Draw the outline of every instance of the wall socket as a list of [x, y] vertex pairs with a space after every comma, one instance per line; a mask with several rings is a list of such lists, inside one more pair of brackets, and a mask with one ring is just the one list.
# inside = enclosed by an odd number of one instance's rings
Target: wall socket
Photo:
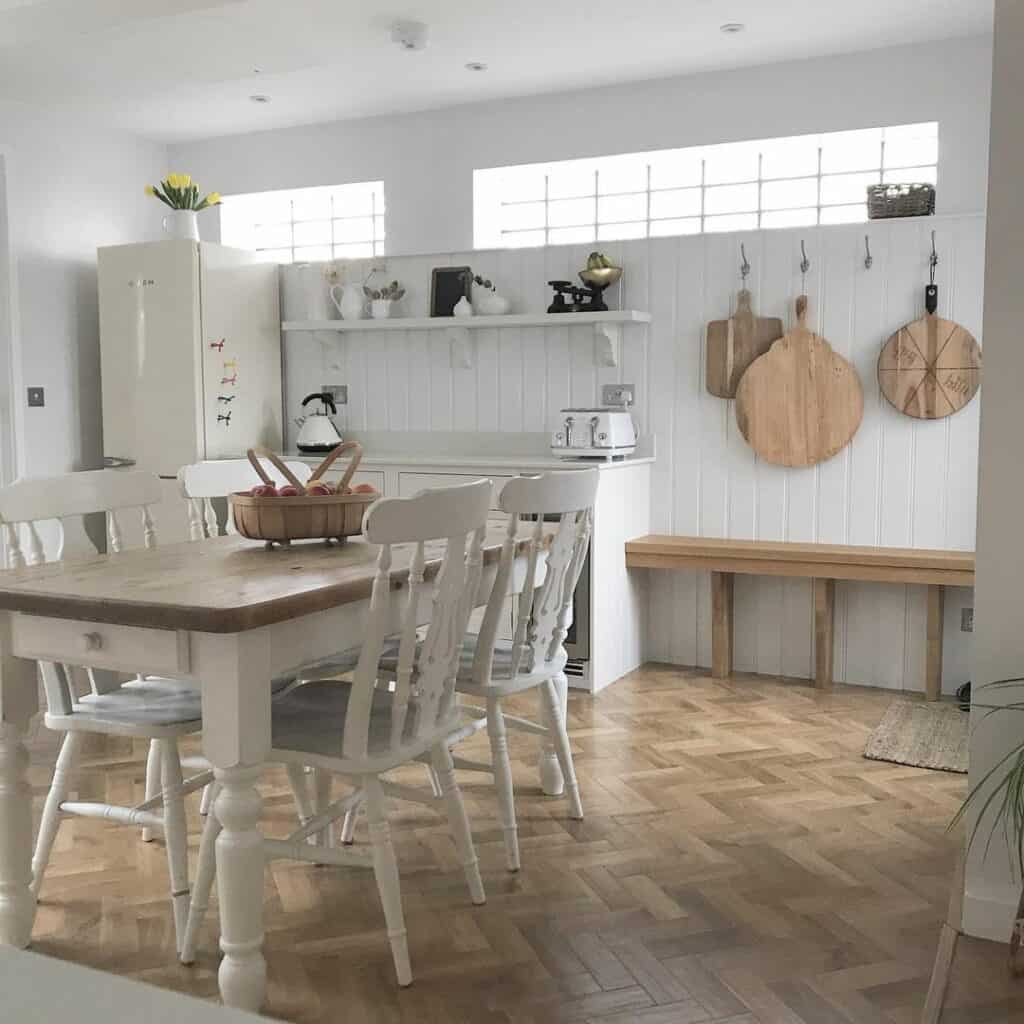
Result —
[[972, 633], [974, 625], [974, 611], [973, 607], [961, 607], [961, 624], [960, 628], [962, 632]]
[[341, 384], [323, 384], [320, 392], [330, 394], [333, 398], [336, 406], [347, 405], [348, 399], [348, 390], [347, 385]]
[[632, 407], [635, 403], [635, 386], [631, 384], [604, 384], [601, 389], [601, 402], [603, 406], [614, 407]]
[[41, 407], [45, 406], [45, 393], [43, 387], [31, 386], [27, 388], [27, 405], [30, 407]]

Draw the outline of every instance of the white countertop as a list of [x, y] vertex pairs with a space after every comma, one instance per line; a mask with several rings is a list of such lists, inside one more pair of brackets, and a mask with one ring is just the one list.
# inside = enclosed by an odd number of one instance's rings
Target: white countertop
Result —
[[[416, 433], [381, 432], [364, 434], [346, 433], [345, 440], [357, 440], [363, 445], [362, 468], [408, 467], [414, 470], [468, 468], [481, 470], [506, 469], [511, 471], [548, 470], [593, 467], [606, 470], [653, 463], [655, 458], [653, 438], [640, 437], [635, 454], [616, 459], [563, 459], [551, 455], [547, 447], [548, 434], [453, 433], [436, 431]], [[316, 466], [323, 456], [300, 453], [293, 449], [284, 454]]]

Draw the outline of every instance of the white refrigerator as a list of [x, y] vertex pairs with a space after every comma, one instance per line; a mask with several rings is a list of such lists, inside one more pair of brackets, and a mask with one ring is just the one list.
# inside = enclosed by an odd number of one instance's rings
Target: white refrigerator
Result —
[[257, 262], [252, 253], [205, 242], [171, 240], [98, 249], [98, 269], [104, 453], [107, 466], [130, 466], [156, 473], [167, 481], [166, 499], [173, 507], [158, 511], [157, 527], [166, 522], [173, 540], [187, 538], [184, 508], [174, 481], [180, 466], [207, 459], [243, 457], [250, 446], [261, 445], [280, 450], [282, 442], [282, 368], [277, 266]]

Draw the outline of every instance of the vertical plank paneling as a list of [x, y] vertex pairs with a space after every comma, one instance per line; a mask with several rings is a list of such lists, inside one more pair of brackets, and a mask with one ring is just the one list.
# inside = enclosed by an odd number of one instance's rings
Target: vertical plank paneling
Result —
[[[650, 327], [626, 329], [620, 366], [595, 369], [591, 329], [579, 326], [478, 332], [475, 368], [452, 369], [444, 333], [394, 332], [343, 336], [291, 334], [284, 337], [286, 421], [293, 419], [302, 396], [329, 381], [348, 382], [351, 400], [340, 426], [349, 430], [538, 431], [552, 429], [563, 406], [598, 404], [601, 383], [628, 381], [637, 387], [636, 417], [641, 433], [655, 435], [658, 458], [652, 470], [651, 517], [655, 531], [846, 543], [971, 548], [974, 544], [979, 400], [943, 422], [918, 422], [895, 412], [879, 394], [876, 375], [877, 353], [890, 333], [922, 312], [932, 225], [937, 229], [941, 313], [964, 324], [982, 342], [984, 220], [967, 217], [601, 243], [601, 248], [624, 266], [623, 305], [652, 312]], [[807, 282], [812, 322], [857, 369], [864, 388], [866, 414], [850, 446], [829, 462], [803, 471], [760, 463], [743, 441], [735, 425], [734, 403], [711, 397], [704, 388], [704, 332], [706, 321], [727, 316], [735, 304], [742, 240], [753, 268], [749, 286], [757, 312], [793, 324], [793, 302], [800, 289], [800, 238], [804, 238], [813, 266]], [[880, 686], [918, 688], [923, 678], [924, 588], [843, 583], [836, 587], [835, 678]], [[735, 666], [741, 670], [809, 677], [813, 674], [812, 589], [809, 580], [739, 579], [735, 582]], [[592, 245], [388, 258], [387, 276], [406, 285], [405, 314], [427, 314], [431, 267], [466, 264], [495, 281], [517, 312], [543, 312], [549, 301], [548, 279], [574, 279]], [[651, 573], [647, 584], [649, 657], [681, 663], [711, 665], [710, 577], [705, 573]], [[944, 690], [948, 693], [967, 676], [969, 639], [958, 631], [960, 608], [971, 601], [970, 591], [947, 594]], [[863, 267], [863, 235], [870, 235], [874, 265]]]

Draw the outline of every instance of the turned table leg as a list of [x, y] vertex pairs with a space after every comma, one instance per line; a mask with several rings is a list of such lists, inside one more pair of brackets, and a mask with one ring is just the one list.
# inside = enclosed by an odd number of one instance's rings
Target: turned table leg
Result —
[[927, 586], [927, 619], [925, 665], [925, 692], [927, 701], [936, 701], [940, 699], [941, 691], [943, 655], [944, 602], [945, 588], [940, 583]]
[[835, 592], [835, 581], [831, 579], [813, 579], [814, 603], [815, 671], [815, 684], [818, 689], [830, 689], [833, 684], [834, 604]]
[[728, 678], [732, 672], [733, 650], [733, 585], [734, 577], [732, 573], [711, 572], [712, 611], [712, 677], [717, 678]]
[[205, 754], [213, 764], [219, 791], [213, 809], [222, 828], [215, 845], [223, 959], [218, 974], [220, 993], [225, 1005], [258, 1012], [264, 1002], [266, 987], [266, 965], [263, 953], [264, 852], [260, 824], [262, 801], [256, 787], [270, 747], [270, 653], [265, 632], [255, 630], [247, 633], [218, 635], [193, 633], [194, 671], [202, 683], [203, 739]]

